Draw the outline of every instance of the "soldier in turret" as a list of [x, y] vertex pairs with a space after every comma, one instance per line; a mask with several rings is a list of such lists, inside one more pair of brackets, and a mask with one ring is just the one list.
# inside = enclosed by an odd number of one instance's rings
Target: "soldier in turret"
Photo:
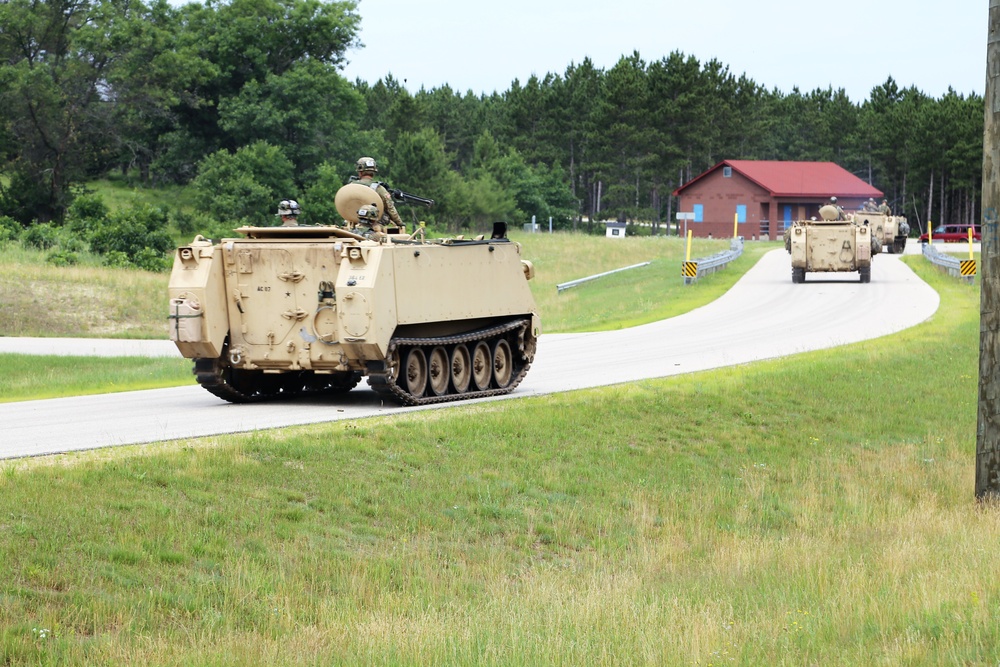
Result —
[[281, 226], [298, 226], [297, 218], [301, 213], [299, 205], [296, 200], [283, 200], [279, 203], [279, 207], [276, 216], [281, 217]]
[[879, 205], [878, 210], [881, 213], [886, 216], [891, 215], [891, 210], [887, 203], [887, 199], [883, 199], [881, 205]]
[[402, 228], [403, 222], [394, 205], [392, 197], [386, 188], [380, 183], [374, 180], [375, 175], [378, 171], [375, 159], [370, 157], [362, 157], [357, 160], [356, 166], [358, 173], [358, 182], [373, 189], [383, 201], [384, 212], [380, 222], [384, 225], [390, 224]]
[[846, 220], [843, 209], [839, 204], [836, 196], [830, 197], [829, 205], [833, 206], [837, 212], [837, 220]]
[[358, 221], [358, 225], [361, 235], [369, 239], [379, 241], [385, 238], [385, 228], [381, 222], [380, 218], [380, 214], [376, 205], [363, 205], [357, 212]]

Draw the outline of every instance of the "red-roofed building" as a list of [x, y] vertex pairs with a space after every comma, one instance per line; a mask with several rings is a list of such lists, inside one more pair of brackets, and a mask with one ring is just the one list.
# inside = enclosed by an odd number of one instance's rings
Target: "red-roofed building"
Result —
[[[697, 237], [729, 238], [733, 235], [735, 219], [736, 234], [747, 239], [778, 238], [793, 221], [819, 217], [818, 210], [834, 195], [845, 211], [858, 210], [870, 197], [880, 203], [884, 193], [832, 162], [724, 160], [673, 192], [679, 199], [679, 212], [693, 214], [693, 219], [687, 220], [687, 227]], [[683, 231], [685, 221], [678, 221]]]

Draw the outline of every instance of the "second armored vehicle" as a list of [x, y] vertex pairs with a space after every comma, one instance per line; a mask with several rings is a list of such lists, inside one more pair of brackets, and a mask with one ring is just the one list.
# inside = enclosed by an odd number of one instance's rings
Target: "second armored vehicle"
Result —
[[889, 254], [902, 254], [905, 249], [906, 240], [910, 230], [906, 217], [889, 215], [877, 212], [860, 211], [852, 215], [856, 223], [869, 225], [874, 237], [879, 239], [882, 248]]
[[521, 258], [521, 246], [506, 237], [506, 223], [495, 223], [492, 237], [429, 239], [394, 228], [375, 234], [357, 227], [359, 204], [376, 206], [367, 187], [352, 183], [353, 192], [337, 197], [338, 210], [353, 229], [333, 226], [243, 227], [236, 236], [215, 243], [200, 237], [177, 250], [169, 285], [171, 338], [184, 356], [193, 359], [198, 382], [208, 391], [230, 402], [243, 402], [304, 393], [338, 393], [353, 389], [365, 375], [374, 391], [400, 404], [421, 404], [509, 393], [520, 383], [534, 357], [541, 322], [527, 281], [534, 275], [531, 263]]
[[871, 259], [881, 248], [881, 242], [872, 232], [870, 226], [863, 221], [845, 219], [837, 207], [828, 204], [820, 209], [821, 220], [810, 220], [796, 221], [784, 233], [785, 246], [791, 257], [793, 283], [803, 283], [807, 272], [858, 272], [862, 283], [869, 283], [871, 279]]

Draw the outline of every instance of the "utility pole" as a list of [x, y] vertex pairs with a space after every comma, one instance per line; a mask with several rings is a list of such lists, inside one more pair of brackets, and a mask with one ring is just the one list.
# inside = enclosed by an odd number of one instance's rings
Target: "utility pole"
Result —
[[982, 217], [980, 358], [975, 493], [977, 500], [1000, 500], [1000, 229], [998, 225], [998, 211], [1000, 207], [1000, 0], [990, 0], [985, 101]]

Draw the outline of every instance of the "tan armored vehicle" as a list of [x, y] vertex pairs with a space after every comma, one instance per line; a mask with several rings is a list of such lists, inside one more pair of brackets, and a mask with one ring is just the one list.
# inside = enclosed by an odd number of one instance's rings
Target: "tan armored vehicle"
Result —
[[796, 221], [784, 233], [785, 246], [791, 257], [793, 283], [804, 283], [806, 272], [859, 272], [861, 283], [870, 283], [871, 258], [880, 251], [881, 241], [872, 234], [870, 226], [863, 221], [859, 222], [852, 219], [845, 219], [840, 208], [827, 204], [820, 209], [821, 220]]
[[890, 254], [902, 254], [905, 249], [906, 240], [910, 230], [906, 217], [889, 215], [877, 212], [860, 211], [852, 215], [856, 223], [869, 225], [874, 237], [878, 238], [883, 249]]
[[198, 382], [212, 394], [235, 403], [308, 393], [349, 392], [365, 375], [374, 391], [400, 404], [422, 404], [510, 393], [523, 378], [533, 359], [541, 324], [527, 281], [534, 275], [531, 263], [521, 258], [521, 246], [506, 237], [506, 223], [495, 223], [491, 238], [428, 240], [395, 228], [373, 233], [358, 226], [358, 202], [372, 197], [364, 185], [350, 184], [337, 195], [338, 210], [349, 226], [245, 227], [235, 230], [240, 235], [214, 243], [201, 237], [177, 250], [170, 279], [170, 336], [185, 357], [193, 359]]

